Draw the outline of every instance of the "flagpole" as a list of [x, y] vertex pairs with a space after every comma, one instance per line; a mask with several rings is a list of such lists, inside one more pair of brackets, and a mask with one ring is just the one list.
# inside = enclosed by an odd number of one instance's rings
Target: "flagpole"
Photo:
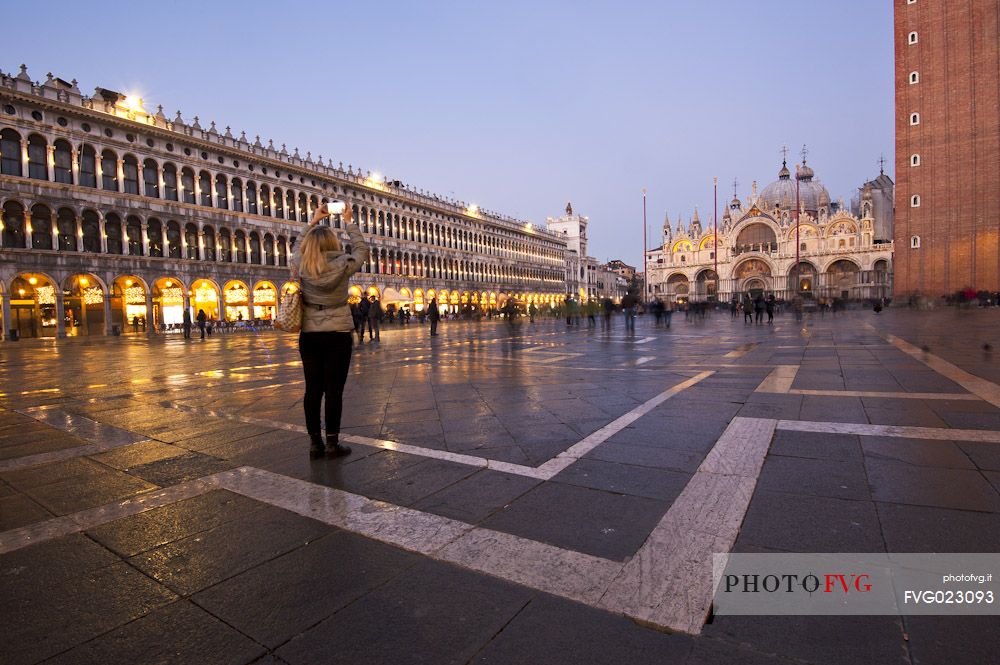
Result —
[[799, 166], [796, 165], [796, 238], [795, 253], [796, 257], [795, 268], [795, 295], [797, 296], [801, 290], [801, 281], [799, 277], [800, 265], [800, 243], [799, 228], [800, 209], [799, 186], [800, 179], [799, 176]]
[[717, 194], [718, 176], [713, 177], [714, 195], [714, 215], [713, 219], [714, 223], [714, 269], [716, 280], [716, 296], [718, 301], [718, 297], [720, 281], [718, 270], [718, 215]]
[[644, 186], [642, 190], [643, 196], [643, 240], [644, 244], [643, 255], [643, 296], [642, 301], [644, 304], [648, 300], [647, 296], [649, 288], [649, 282], [647, 255], [647, 211], [646, 201], [647, 195], [647, 190]]

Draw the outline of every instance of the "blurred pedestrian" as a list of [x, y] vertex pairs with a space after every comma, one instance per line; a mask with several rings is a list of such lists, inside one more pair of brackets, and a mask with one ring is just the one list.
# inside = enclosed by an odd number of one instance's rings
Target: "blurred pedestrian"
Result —
[[197, 319], [199, 330], [200, 328], [200, 339], [204, 340], [206, 335], [206, 328], [207, 316], [203, 309], [199, 309], [196, 319]]
[[430, 336], [437, 336], [437, 329], [440, 316], [440, 312], [438, 307], [436, 298], [432, 298], [428, 307], [428, 317], [430, 321]]

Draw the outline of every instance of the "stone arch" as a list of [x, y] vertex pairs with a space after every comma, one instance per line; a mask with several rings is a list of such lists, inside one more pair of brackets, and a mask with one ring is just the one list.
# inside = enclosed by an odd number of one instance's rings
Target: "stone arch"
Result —
[[106, 284], [101, 278], [92, 273], [74, 273], [64, 279], [61, 286], [64, 296], [64, 319], [67, 336], [102, 335], [108, 326], [105, 320], [105, 299], [109, 296]]
[[224, 315], [226, 321], [246, 321], [250, 319], [249, 302], [250, 291], [246, 283], [242, 280], [234, 279], [227, 282], [223, 287]]
[[273, 321], [276, 314], [279, 296], [276, 285], [271, 280], [260, 280], [253, 286], [253, 297], [254, 307], [253, 318], [259, 320], [264, 320]]
[[211, 278], [197, 278], [192, 281], [190, 292], [191, 292], [190, 301], [192, 313], [192, 319], [195, 320], [199, 310], [205, 311], [208, 320], [219, 320], [219, 296], [221, 292], [217, 281]]
[[56, 289], [60, 287], [60, 282], [48, 273], [40, 271], [26, 271], [17, 273], [12, 279], [9, 291], [10, 295], [10, 321], [4, 321], [5, 329], [16, 329], [20, 337], [56, 337], [58, 329], [56, 298]]

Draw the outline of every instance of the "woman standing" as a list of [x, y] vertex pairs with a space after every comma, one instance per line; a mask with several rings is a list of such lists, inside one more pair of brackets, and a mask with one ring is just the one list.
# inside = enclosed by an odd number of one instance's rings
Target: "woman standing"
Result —
[[[341, 218], [346, 225], [351, 251], [345, 252], [334, 231], [318, 222], [329, 214], [326, 203], [317, 209], [308, 229], [295, 246], [291, 259], [292, 276], [300, 280], [303, 309], [303, 320], [299, 343], [305, 381], [304, 409], [306, 425], [311, 441], [310, 457], [320, 457], [325, 453], [331, 456], [350, 455], [350, 448], [339, 443], [343, 391], [349, 368], [353, 343], [351, 334], [355, 327], [348, 302], [349, 279], [369, 256], [369, 249], [357, 225], [352, 223], [351, 207], [345, 207]], [[320, 408], [325, 395], [326, 447], [321, 432]]]

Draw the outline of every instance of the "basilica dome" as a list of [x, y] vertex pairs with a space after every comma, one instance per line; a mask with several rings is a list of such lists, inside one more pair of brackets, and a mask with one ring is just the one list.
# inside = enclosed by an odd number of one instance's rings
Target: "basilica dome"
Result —
[[[765, 187], [760, 196], [761, 204], [766, 210], [770, 211], [777, 207], [780, 210], [794, 211], [796, 207], [796, 183], [792, 179], [786, 163], [784, 163], [778, 174], [778, 180]], [[815, 215], [820, 208], [829, 206], [831, 202], [829, 191], [819, 182], [814, 180], [814, 171], [804, 163], [797, 170], [797, 178], [799, 182], [799, 200], [804, 210]]]

